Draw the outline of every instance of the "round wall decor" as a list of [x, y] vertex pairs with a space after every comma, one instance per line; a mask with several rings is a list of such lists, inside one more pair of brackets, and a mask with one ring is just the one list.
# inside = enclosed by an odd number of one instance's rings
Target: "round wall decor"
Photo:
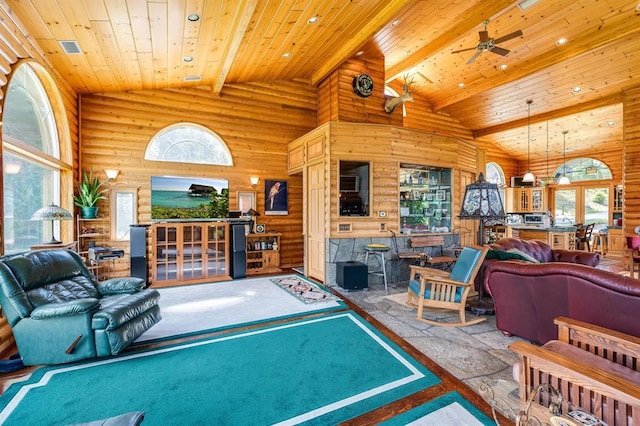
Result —
[[265, 233], [265, 225], [263, 224], [256, 224], [256, 233]]
[[370, 96], [373, 92], [374, 84], [372, 79], [369, 75], [365, 74], [359, 74], [354, 77], [353, 82], [353, 89], [356, 94], [362, 97], [366, 97]]

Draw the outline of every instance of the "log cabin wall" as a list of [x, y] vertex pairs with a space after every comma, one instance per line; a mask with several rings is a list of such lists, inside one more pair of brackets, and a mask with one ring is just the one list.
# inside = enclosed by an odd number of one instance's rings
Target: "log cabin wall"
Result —
[[636, 226], [640, 226], [640, 111], [640, 88], [634, 88], [624, 92], [623, 109], [624, 135], [623, 150], [623, 181], [624, 186], [623, 203], [623, 223], [624, 227], [623, 231], [624, 235], [634, 235]]
[[[71, 196], [74, 179], [74, 173], [77, 169], [79, 146], [77, 94], [64, 80], [57, 71], [49, 66], [45, 53], [38, 47], [32, 44], [28, 34], [24, 33], [22, 25], [14, 20], [15, 16], [7, 11], [6, 7], [0, 7], [0, 74], [0, 100], [4, 102], [6, 89], [11, 74], [22, 61], [29, 61], [49, 95], [57, 93], [60, 97], [51, 104], [58, 122], [60, 147], [62, 160], [71, 164], [73, 170], [61, 173], [61, 206], [73, 212], [73, 205]], [[14, 340], [11, 329], [3, 314], [0, 318], [0, 354], [13, 348]], [[61, 238], [66, 241], [71, 241], [73, 237], [73, 221], [61, 221]], [[5, 203], [2, 192], [3, 185], [0, 185], [0, 193], [2, 197], [0, 201], [0, 210]], [[62, 115], [66, 115], [66, 122], [60, 122]], [[4, 239], [4, 228], [0, 236]], [[0, 244], [0, 250], [3, 250], [4, 244]], [[0, 110], [4, 111], [4, 103]], [[0, 132], [4, 129], [0, 125]], [[0, 156], [0, 168], [2, 165]], [[2, 117], [0, 112], [0, 123]], [[46, 78], [43, 77], [46, 72]]]
[[[229, 179], [230, 209], [237, 209], [237, 192], [257, 191], [257, 209], [261, 214], [256, 223], [265, 224], [267, 229], [282, 233], [281, 246], [281, 266], [286, 267], [301, 265], [303, 261], [302, 224], [302, 176], [287, 176], [287, 144], [314, 128], [316, 121], [316, 90], [304, 83], [284, 82], [276, 85], [257, 84], [225, 85], [219, 98], [212, 96], [209, 87], [199, 88], [110, 93], [82, 96], [82, 170], [120, 169], [120, 173], [112, 186], [138, 188], [138, 223], [145, 223], [151, 221], [150, 190], [151, 176], [164, 175], [191, 177], [214, 177]], [[233, 157], [234, 167], [148, 161], [144, 160], [145, 149], [151, 138], [159, 131], [169, 125], [180, 122], [198, 123], [215, 132], [225, 141]], [[264, 216], [264, 181], [268, 180], [288, 180], [288, 216]], [[128, 273], [128, 262], [118, 262], [117, 275]], [[100, 212], [109, 219], [108, 200], [100, 204]], [[109, 242], [112, 246], [121, 248], [128, 252], [128, 242]], [[255, 189], [250, 185], [249, 176], [258, 176], [261, 180]]]

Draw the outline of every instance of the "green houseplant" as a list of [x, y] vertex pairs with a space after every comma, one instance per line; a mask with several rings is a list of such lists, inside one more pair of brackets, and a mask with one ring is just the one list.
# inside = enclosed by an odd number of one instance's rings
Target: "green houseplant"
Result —
[[108, 180], [100, 182], [98, 178], [93, 175], [91, 170], [88, 175], [85, 171], [83, 174], [83, 179], [78, 184], [78, 195], [73, 195], [74, 203], [75, 205], [81, 208], [81, 212], [82, 218], [96, 218], [98, 209], [97, 205], [100, 199], [106, 199], [104, 193], [108, 190], [104, 186]]

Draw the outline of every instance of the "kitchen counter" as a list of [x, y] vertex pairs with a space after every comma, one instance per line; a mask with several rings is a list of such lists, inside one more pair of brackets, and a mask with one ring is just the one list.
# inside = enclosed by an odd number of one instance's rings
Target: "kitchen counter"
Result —
[[518, 238], [524, 240], [535, 240], [544, 242], [550, 245], [552, 249], [573, 249], [575, 246], [575, 235], [576, 227], [556, 226], [547, 227], [541, 226], [521, 224], [508, 225], [511, 231], [511, 237]]
[[571, 226], [553, 226], [547, 227], [535, 225], [519, 224], [510, 224], [506, 225], [513, 229], [528, 230], [532, 230], [548, 232], [575, 232], [577, 227]]

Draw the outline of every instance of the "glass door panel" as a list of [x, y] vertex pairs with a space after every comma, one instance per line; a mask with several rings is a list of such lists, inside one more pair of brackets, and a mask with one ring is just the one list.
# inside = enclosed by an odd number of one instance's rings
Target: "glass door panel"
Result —
[[607, 226], [609, 219], [609, 186], [604, 187], [584, 188], [584, 224], [596, 223], [594, 230], [597, 231]]
[[557, 225], [564, 226], [570, 225], [576, 223], [576, 189], [566, 189], [560, 190], [556, 189], [554, 193], [554, 220]]

